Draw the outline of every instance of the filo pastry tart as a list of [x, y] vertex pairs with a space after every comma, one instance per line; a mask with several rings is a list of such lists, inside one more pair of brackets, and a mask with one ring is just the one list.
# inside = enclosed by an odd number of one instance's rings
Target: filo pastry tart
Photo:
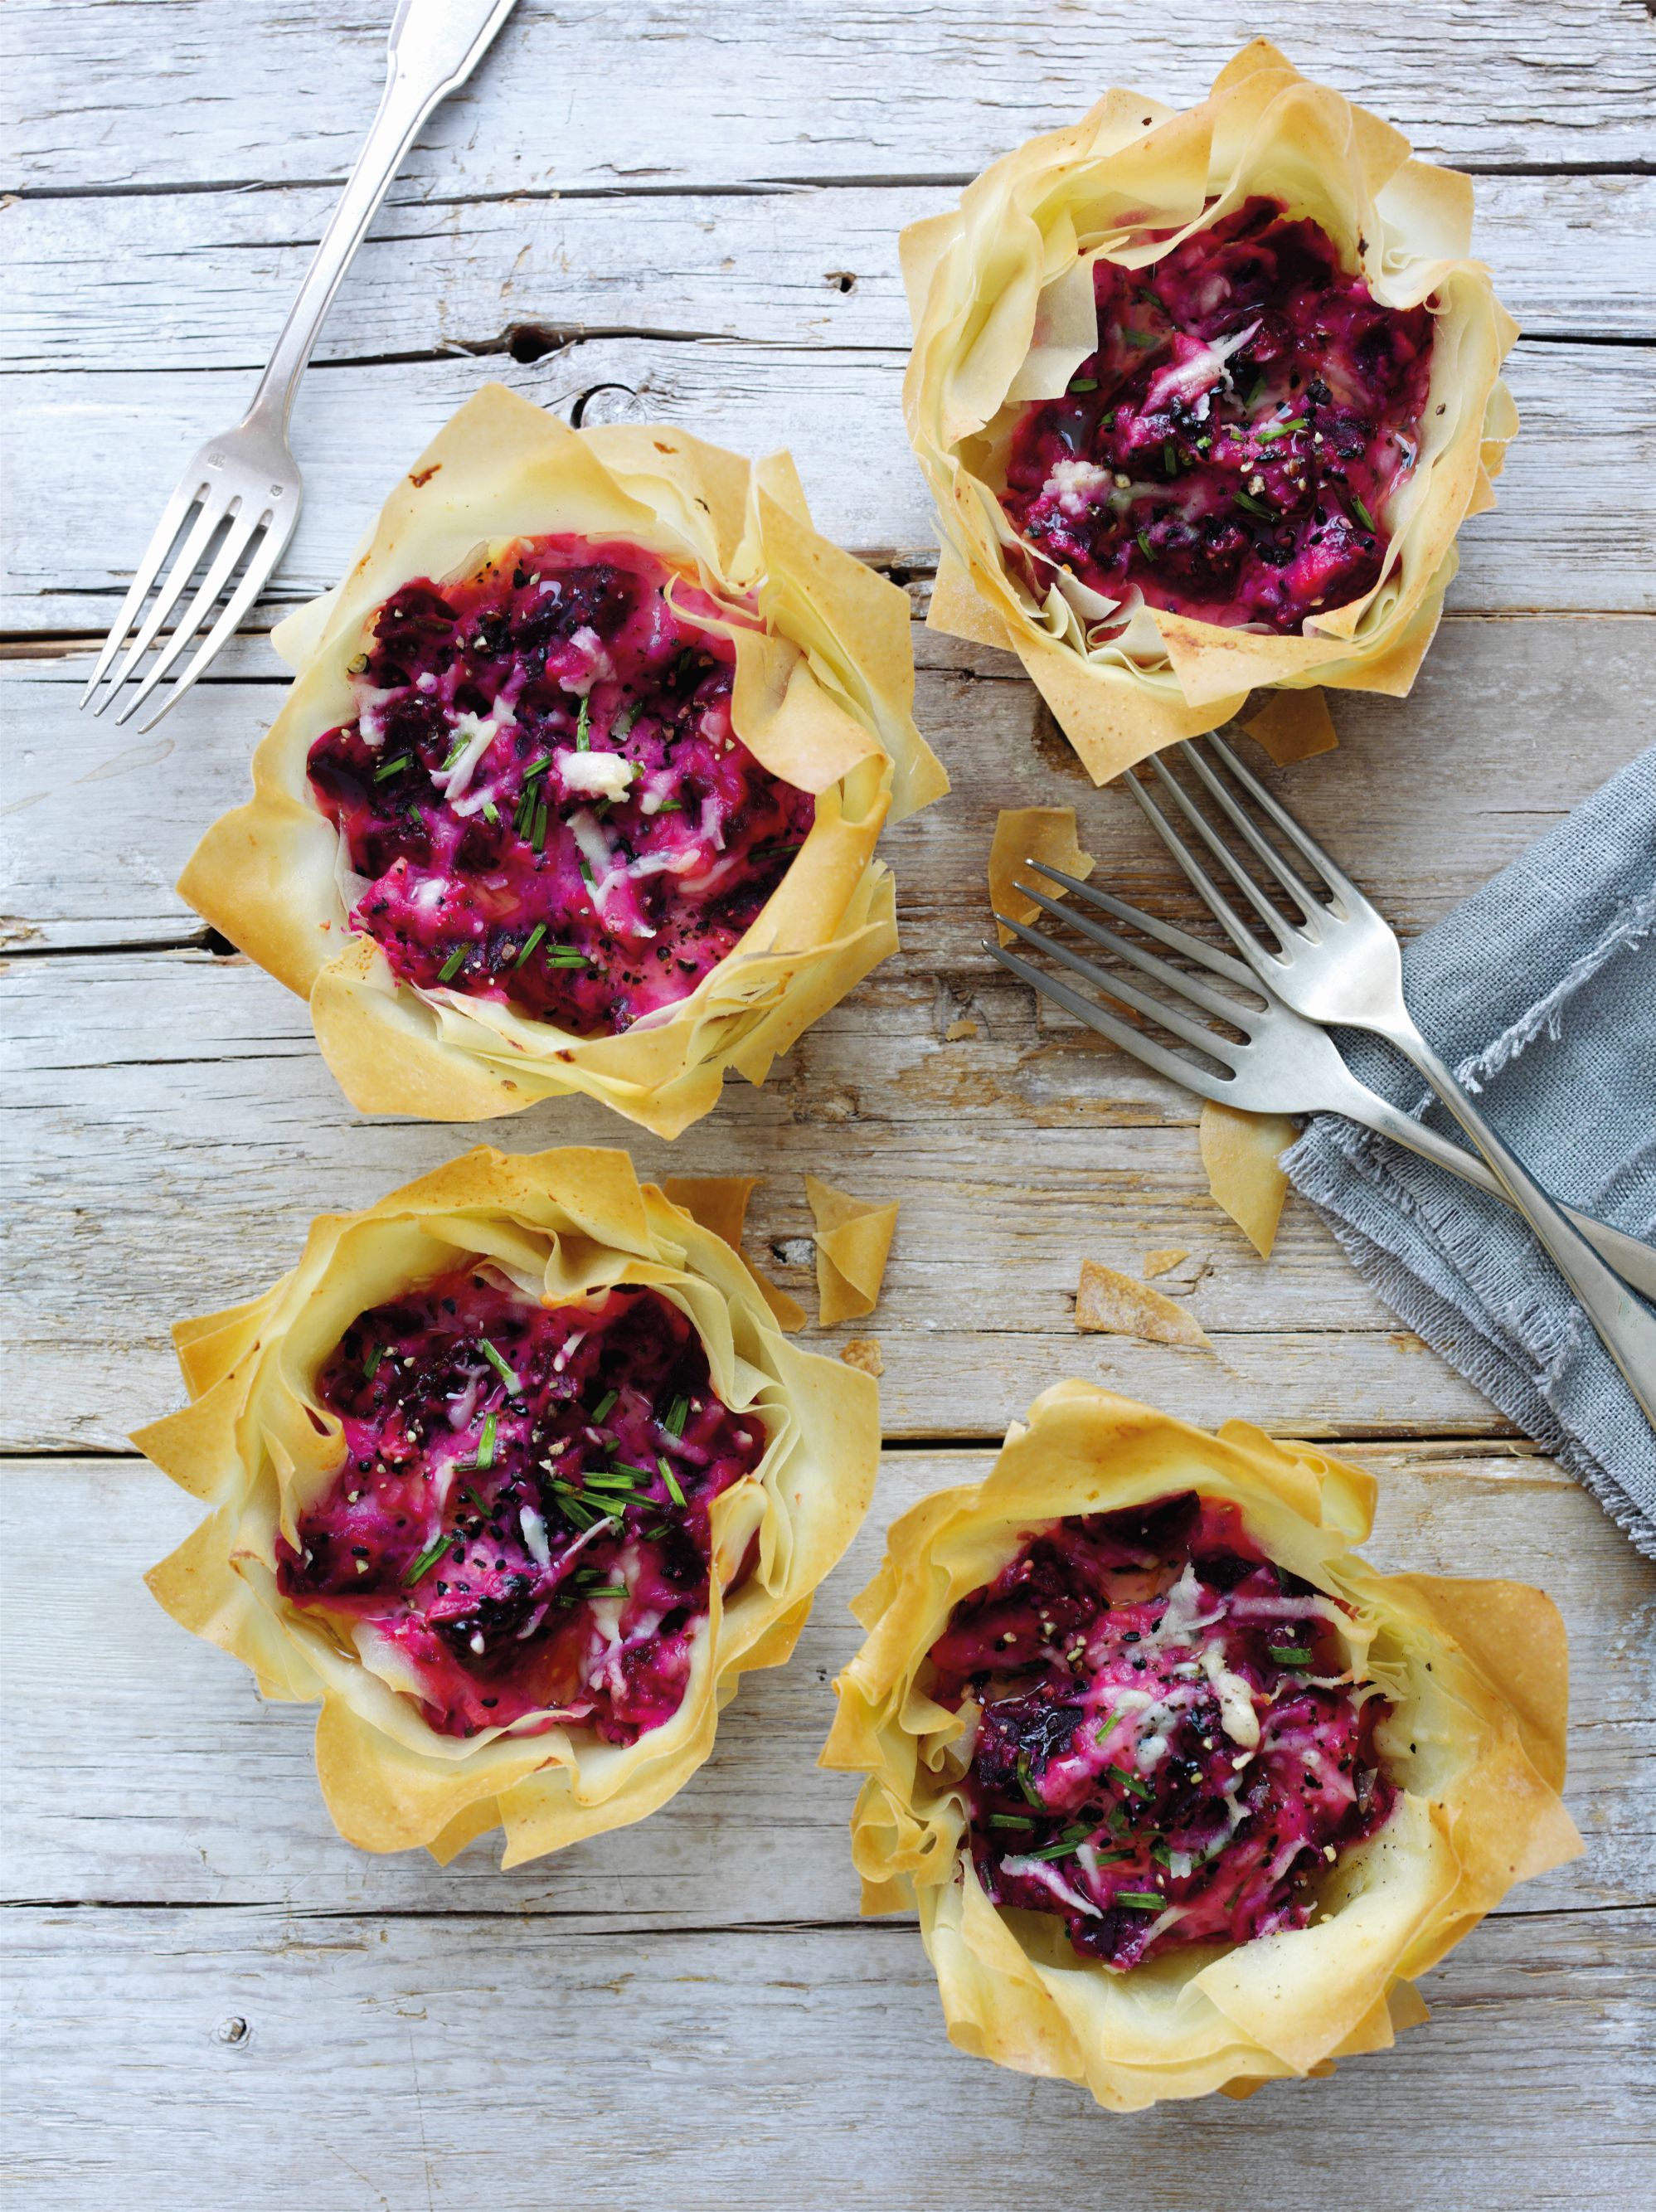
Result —
[[1089, 1384], [1070, 1382], [1043, 1394], [981, 1485], [936, 1492], [894, 1524], [882, 1571], [855, 1606], [868, 1640], [836, 1685], [840, 1707], [823, 1763], [866, 1772], [852, 1826], [865, 1912], [917, 1908], [954, 2043], [1010, 2068], [1081, 2081], [1114, 2111], [1329, 2070], [1334, 2058], [1383, 2047], [1426, 2013], [1411, 1984], [1515, 1884], [1578, 1853], [1581, 1844], [1561, 1803], [1567, 1672], [1564, 1632], [1550, 1601], [1520, 1584], [1377, 1574], [1350, 1550], [1370, 1528], [1375, 1486], [1353, 1468], [1234, 1423], [1214, 1437]]
[[1408, 691], [1441, 614], [1461, 520], [1485, 508], [1518, 418], [1498, 372], [1517, 331], [1471, 252], [1471, 187], [1466, 178], [1412, 159], [1401, 135], [1329, 88], [1306, 82], [1262, 39], [1228, 64], [1204, 104], [1185, 113], [1116, 88], [1078, 125], [1030, 141], [980, 176], [955, 210], [904, 233], [903, 265], [917, 336], [904, 392], [909, 432], [937, 506], [943, 547], [931, 619], [937, 628], [1016, 651], [1097, 781], [1152, 750], [1228, 720], [1256, 684]]
[[191, 1405], [134, 1438], [155, 1464], [212, 1511], [149, 1581], [159, 1601], [182, 1625], [244, 1660], [269, 1699], [320, 1703], [315, 1755], [325, 1801], [343, 1836], [373, 1852], [424, 1845], [443, 1863], [482, 1831], [500, 1826], [508, 1866], [644, 1817], [674, 1795], [712, 1750], [717, 1718], [745, 1670], [787, 1659], [813, 1597], [866, 1512], [878, 1457], [877, 1389], [867, 1376], [791, 1346], [774, 1325], [755, 1280], [731, 1247], [637, 1177], [625, 1153], [576, 1148], [513, 1158], [481, 1148], [355, 1215], [318, 1218], [297, 1267], [260, 1298], [174, 1330]]
[[284, 708], [253, 758], [255, 796], [208, 831], [179, 886], [202, 915], [309, 1001], [323, 1056], [358, 1109], [467, 1121], [514, 1112], [549, 1096], [584, 1091], [661, 1135], [674, 1135], [714, 1104], [727, 1066], [760, 1082], [774, 1057], [896, 945], [892, 879], [874, 853], [880, 830], [948, 787], [912, 719], [913, 672], [905, 594], [816, 534], [786, 455], [752, 464], [670, 428], [615, 427], [577, 432], [496, 385], [464, 405], [395, 489], [343, 583], [280, 626], [275, 643], [297, 672]]

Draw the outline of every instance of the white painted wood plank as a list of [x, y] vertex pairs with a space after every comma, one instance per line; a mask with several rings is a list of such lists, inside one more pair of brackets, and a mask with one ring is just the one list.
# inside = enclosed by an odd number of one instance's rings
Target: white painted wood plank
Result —
[[[519, 326], [688, 332], [793, 345], [907, 348], [911, 333], [896, 256], [900, 228], [956, 203], [954, 187], [901, 185], [709, 195], [395, 202], [379, 216], [332, 310], [316, 359], [335, 362], [452, 348], [497, 348]], [[293, 187], [260, 191], [15, 200], [3, 212], [9, 295], [0, 362], [8, 370], [261, 368], [333, 204], [331, 190]], [[1656, 176], [1597, 175], [1481, 178], [1476, 241], [1507, 306], [1530, 335], [1656, 337], [1656, 298], [1644, 270], [1656, 222]]]
[[[482, 1138], [514, 1150], [561, 1143], [627, 1145], [644, 1174], [749, 1171], [766, 1178], [749, 1217], [755, 1249], [815, 1310], [805, 1172], [904, 1210], [877, 1314], [818, 1343], [875, 1333], [883, 1346], [887, 1433], [938, 1437], [995, 1435], [1058, 1372], [1087, 1374], [1210, 1423], [1234, 1413], [1294, 1431], [1326, 1434], [1488, 1434], [1498, 1425], [1484, 1401], [1384, 1312], [1307, 1211], [1294, 1207], [1267, 1266], [1208, 1198], [1190, 1106], [1063, 1034], [1037, 1029], [1020, 994], [978, 993], [989, 1042], [939, 1043], [937, 1022], [907, 988], [874, 983], [810, 1032], [761, 1091], [733, 1084], [719, 1112], [669, 1147], [583, 1100], [556, 1102], [487, 1129], [363, 1121], [343, 1104], [315, 1052], [302, 1006], [256, 970], [193, 954], [20, 961], [13, 978], [11, 1266], [0, 1292], [15, 1386], [0, 1408], [0, 1450], [107, 1449], [178, 1399], [167, 1330], [175, 1318], [252, 1294], [292, 1263], [314, 1212], [361, 1205]], [[1215, 1356], [1072, 1331], [1072, 1297], [1083, 1255], [1137, 1271], [1143, 1251], [1178, 1244], [1192, 1255], [1162, 1286], [1185, 1296], [1217, 1348]]]
[[[237, 1914], [121, 1911], [10, 1915], [14, 2170], [40, 2212], [105, 2212], [113, 2202], [211, 2212], [234, 2200], [271, 2212], [459, 2205], [516, 2212], [559, 2206], [904, 2208], [906, 2212], [998, 2212], [1022, 2201], [1206, 2212], [1221, 2202], [1314, 2212], [1353, 2191], [1377, 2205], [1501, 2204], [1625, 2212], [1656, 2188], [1649, 2095], [1650, 1914], [1586, 1914], [1487, 1922], [1422, 1983], [1436, 2015], [1387, 2052], [1343, 2063], [1333, 2081], [1274, 2084], [1240, 2107], [1217, 2097], [1107, 2120], [1071, 2084], [1037, 2083], [951, 2051], [918, 1936], [900, 1927], [543, 1940], [513, 1921], [276, 1923]], [[710, 1896], [724, 1880], [717, 1861], [704, 1869]]]
[[[739, 10], [662, 0], [619, 11], [602, 0], [524, 0], [476, 79], [428, 124], [411, 167], [419, 190], [438, 197], [536, 188], [972, 173], [1022, 137], [1074, 119], [1113, 81], [1183, 105], [1202, 97], [1220, 64], [1262, 26], [1259, 11], [1234, 0], [1169, 0], [1152, 12], [1124, 0], [1056, 7], [1028, 0], [763, 0]], [[355, 155], [380, 82], [386, 6], [342, 13], [328, 0], [227, 9], [215, 0], [129, 0], [118, 7], [13, 0], [12, 175], [28, 188], [90, 190], [339, 177]], [[1268, 27], [1297, 64], [1379, 111], [1434, 158], [1538, 167], [1557, 161], [1634, 164], [1649, 153], [1653, 61], [1642, 9], [1604, 0], [1553, 0], [1542, 16], [1517, 0], [1403, 0], [1357, 18], [1315, 0], [1277, 0]]]
[[[828, 1583], [790, 1665], [749, 1677], [721, 1721], [714, 1758], [671, 1804], [645, 1822], [502, 1875], [497, 1844], [481, 1840], [445, 1871], [419, 1851], [379, 1857], [355, 1851], [333, 1833], [314, 1782], [310, 1709], [261, 1705], [246, 1672], [225, 1655], [188, 1638], [152, 1601], [138, 1578], [193, 1527], [200, 1510], [145, 1465], [130, 1461], [31, 1461], [0, 1465], [8, 1721], [7, 1900], [255, 1905], [272, 1913], [500, 1911], [549, 1916], [571, 1929], [631, 1929], [854, 1920], [858, 1894], [846, 1837], [856, 1780], [815, 1765], [833, 1714], [830, 1681], [857, 1646], [847, 1601], [877, 1567], [889, 1521], [935, 1486], [978, 1479], [990, 1462], [986, 1451], [888, 1454], [870, 1520]], [[1440, 1446], [1369, 1446], [1353, 1455], [1381, 1479], [1380, 1518], [1367, 1554], [1382, 1567], [1524, 1578], [1545, 1587], [1562, 1608], [1570, 1636], [1574, 1685], [1568, 1799], [1590, 1855], [1514, 1893], [1513, 1911], [1600, 1909], [1656, 1902], [1656, 1692], [1648, 1664], [1656, 1635], [1656, 1574], [1565, 1474], [1542, 1458]]]
[[[1438, 919], [1656, 736], [1656, 621], [1457, 617], [1447, 621], [1408, 701], [1347, 693], [1334, 699], [1342, 750], [1281, 780], [1315, 830], [1361, 861], [1366, 881], [1406, 935]], [[247, 794], [249, 755], [280, 702], [285, 674], [262, 638], [245, 638], [149, 739], [77, 711], [90, 653], [0, 663], [0, 710], [15, 733], [0, 848], [0, 946], [53, 950], [199, 939], [202, 925], [171, 888], [203, 825]], [[917, 972], [989, 972], [978, 950], [985, 915], [984, 859], [1000, 805], [1073, 801], [1104, 878], [1125, 895], [1157, 901], [1174, 885], [1133, 808], [1095, 792], [1010, 657], [964, 646], [916, 625], [917, 718], [949, 766], [955, 787], [949, 800], [893, 834], [889, 844]]]
[[[276, 589], [287, 599], [331, 585], [391, 484], [452, 410], [492, 373], [541, 403], [561, 407], [597, 384], [617, 381], [637, 391], [650, 413], [746, 452], [792, 448], [820, 528], [852, 550], [930, 551], [936, 543], [929, 499], [907, 443], [901, 411], [901, 354], [711, 340], [686, 343], [618, 338], [584, 341], [533, 366], [453, 360], [333, 368], [312, 374], [300, 394], [293, 441], [308, 484], [306, 505]], [[239, 417], [250, 393], [246, 375], [213, 370], [21, 377], [0, 430], [0, 446], [13, 490], [0, 530], [7, 581], [0, 627], [101, 630], [182, 463], [208, 430]], [[1647, 405], [1650, 356], [1640, 347], [1547, 343], [1519, 346], [1509, 377], [1526, 423], [1501, 483], [1499, 507], [1465, 526], [1450, 605], [1464, 611], [1643, 610], [1656, 605], [1656, 518], [1628, 491], [1656, 471], [1656, 427]]]

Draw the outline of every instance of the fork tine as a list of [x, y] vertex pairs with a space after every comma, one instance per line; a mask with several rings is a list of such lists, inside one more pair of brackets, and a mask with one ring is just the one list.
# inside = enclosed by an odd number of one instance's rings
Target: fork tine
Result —
[[78, 705], [84, 709], [126, 640], [134, 618], [154, 583], [161, 564], [205, 487], [200, 482], [186, 492], [191, 478], [186, 475], [172, 494], [105, 641]]
[[997, 912], [997, 921], [1108, 995], [1131, 1008], [1222, 1065], [1228, 1066], [1234, 1048], [1207, 1027], [1126, 979], [1103, 969], [1063, 943]]
[[165, 700], [139, 727], [139, 734], [147, 734], [191, 688], [217, 653], [226, 639], [237, 629], [273, 570], [291, 532], [267, 527], [240, 580], [214, 626], [170, 689]]
[[137, 711], [197, 635], [202, 624], [213, 610], [259, 525], [243, 507], [230, 518], [230, 527], [203, 582], [165, 646], [158, 652], [133, 694], [117, 717], [117, 724], [124, 724]]
[[1305, 860], [1321, 873], [1328, 885], [1338, 893], [1356, 895], [1356, 887], [1329, 854], [1262, 784], [1232, 749], [1216, 732], [1207, 740], [1230, 773]]
[[[1285, 949], [1293, 926], [1280, 914], [1162, 759], [1152, 757], [1149, 764], [1185, 817], [1272, 934]], [[1313, 922], [1308, 933], [1315, 933]]]
[[1175, 830], [1140, 778], [1130, 769], [1124, 778], [1126, 787], [1194, 888], [1243, 955], [1247, 958], [1279, 957], [1265, 946]]
[[158, 587], [153, 602], [143, 612], [143, 617], [94, 713], [100, 715], [118, 696], [160, 629], [184, 594], [222, 520], [222, 513], [204, 497], [184, 543]]
[[[1326, 905], [1326, 900], [1312, 892], [1277, 851], [1215, 772], [1194, 742], [1186, 742], [1179, 748], [1204, 787], [1253, 852], [1274, 874], [1308, 920], [1313, 919], [1316, 909]], [[1241, 764], [1231, 754], [1230, 759], [1239, 769]], [[1264, 787], [1253, 783], [1256, 793]], [[1298, 842], [1305, 842], [1301, 832]]]
[[1252, 970], [1217, 948], [1083, 880], [1070, 876], [1044, 862], [1027, 858], [1024, 865], [1063, 884], [1072, 894], [1207, 969], [1257, 994], [1259, 985]]
[[1005, 969], [1041, 994], [1061, 1005], [1081, 1022], [1158, 1073], [1198, 1095], [1222, 1102], [1229, 1087], [1227, 1079], [1170, 1051], [1113, 1017], [1061, 981], [991, 940], [983, 939], [984, 950]]
[[[1072, 908], [1066, 908], [1034, 886], [1018, 882], [1015, 887], [1057, 921], [1066, 922], [1083, 935], [1216, 1017], [1245, 1030], [1256, 1010], [1218, 992]], [[1262, 995], [1262, 987], [1250, 975], [1247, 985], [1256, 1002]]]

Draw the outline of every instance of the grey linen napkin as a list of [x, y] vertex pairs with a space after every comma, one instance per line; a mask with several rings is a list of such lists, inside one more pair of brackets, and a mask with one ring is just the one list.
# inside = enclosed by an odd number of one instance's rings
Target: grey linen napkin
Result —
[[[1639, 757], [1550, 834], [1404, 951], [1406, 998], [1421, 1027], [1541, 1183], [1555, 1194], [1646, 1241], [1656, 1239], [1656, 747]], [[1317, 1115], [1283, 1161], [1294, 1188], [1313, 1204], [1382, 1300], [1529, 1437], [1574, 1472], [1646, 1555], [1656, 1558], [1656, 1440], [1597, 1336], [1526, 1226], [1505, 1205], [1338, 1116]], [[1355, 1073], [1402, 1106], [1450, 1132], [1454, 1126], [1404, 1062], [1374, 1039], [1341, 1030], [1338, 1038]]]

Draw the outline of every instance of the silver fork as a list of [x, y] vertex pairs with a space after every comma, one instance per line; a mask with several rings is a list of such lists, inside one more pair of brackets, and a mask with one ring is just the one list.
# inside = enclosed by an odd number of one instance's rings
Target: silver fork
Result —
[[[1506, 1192], [1481, 1158], [1411, 1117], [1353, 1076], [1327, 1031], [1291, 1010], [1231, 956], [1059, 869], [1032, 860], [1025, 864], [1083, 902], [1169, 948], [1247, 995], [1244, 1000], [1213, 987], [1024, 881], [1015, 886], [1044, 911], [1161, 986], [1155, 991], [1096, 964], [1060, 940], [1001, 914], [995, 920], [1085, 981], [1144, 1016], [1203, 1056], [1202, 1061], [1168, 1047], [1007, 949], [985, 939], [985, 948], [1005, 968], [1122, 1049], [1199, 1096], [1245, 1111], [1296, 1115], [1329, 1111], [1369, 1127], [1491, 1194], [1505, 1199]], [[1634, 1287], [1656, 1297], [1656, 1249], [1592, 1216], [1563, 1208], [1582, 1235]], [[1241, 1032], [1240, 1037], [1224, 1034], [1214, 1024]]]
[[[128, 649], [94, 712], [101, 714], [119, 695], [204, 563], [207, 573], [115, 720], [124, 723], [143, 705], [192, 642], [227, 589], [229, 599], [160, 707], [142, 726], [148, 732], [194, 684], [248, 612], [291, 539], [301, 501], [302, 479], [287, 439], [295, 392], [337, 287], [422, 124], [437, 104], [466, 79], [515, 4], [515, 0], [399, 0], [389, 33], [386, 81], [369, 133], [275, 347], [249, 411], [239, 425], [209, 440], [192, 458], [169, 500], [100, 652], [80, 705], [90, 702], [125, 643]], [[181, 536], [184, 540], [156, 597], [127, 641], [169, 552]]]
[[[1295, 1012], [1317, 1023], [1361, 1028], [1384, 1038], [1410, 1060], [1472, 1141], [1580, 1302], [1649, 1423], [1656, 1430], [1656, 1317], [1633, 1296], [1524, 1167], [1419, 1030], [1404, 1000], [1399, 942], [1389, 924], [1327, 854], [1288, 813], [1220, 738], [1173, 748], [1275, 890], [1275, 902], [1159, 756], [1150, 757], [1149, 774], [1241, 896], [1252, 915], [1240, 912], [1150, 791], [1149, 779], [1130, 771], [1125, 781], [1141, 807], [1257, 977]], [[1249, 799], [1295, 857], [1288, 860], [1240, 801]], [[1295, 860], [1316, 880], [1307, 884]]]

